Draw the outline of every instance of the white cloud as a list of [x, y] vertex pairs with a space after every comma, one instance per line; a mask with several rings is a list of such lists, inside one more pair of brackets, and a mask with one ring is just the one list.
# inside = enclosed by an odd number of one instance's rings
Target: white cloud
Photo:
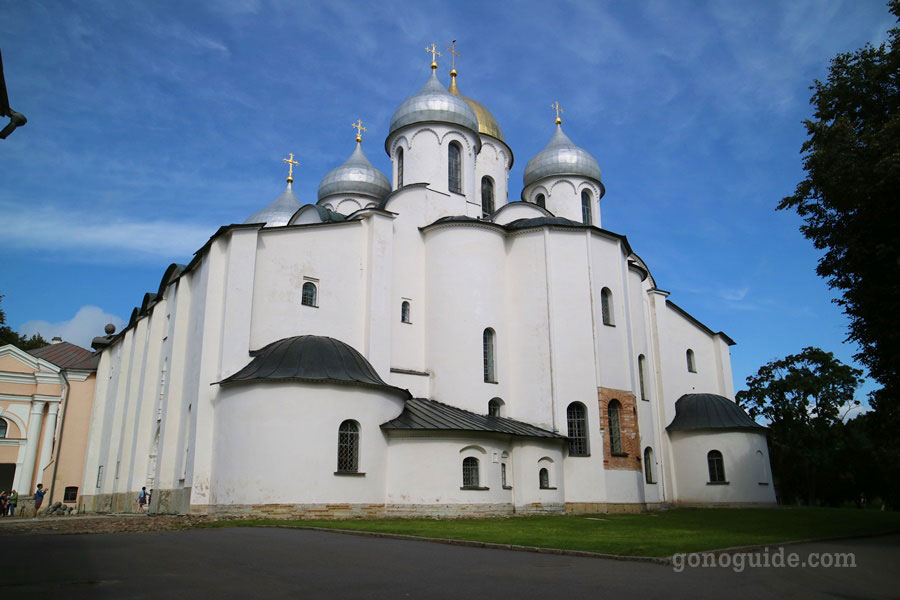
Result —
[[82, 255], [69, 258], [93, 261], [105, 256], [107, 261], [132, 261], [138, 255], [155, 258], [170, 258], [182, 260], [192, 255], [209, 237], [213, 232], [212, 228], [194, 224], [164, 221], [142, 221], [107, 217], [101, 214], [92, 214], [81, 212], [65, 212], [48, 207], [18, 206], [11, 203], [0, 202], [0, 213], [4, 214], [4, 238], [0, 244], [19, 249], [32, 249], [48, 252], [77, 251]]
[[125, 324], [125, 320], [117, 316], [106, 312], [101, 308], [91, 305], [87, 305], [80, 308], [72, 319], [56, 323], [51, 323], [41, 320], [34, 320], [23, 323], [19, 328], [19, 333], [30, 336], [39, 332], [45, 340], [49, 341], [54, 337], [60, 337], [65, 341], [86, 348], [90, 348], [90, 343], [93, 338], [104, 334], [104, 328], [107, 323], [113, 323], [119, 331]]

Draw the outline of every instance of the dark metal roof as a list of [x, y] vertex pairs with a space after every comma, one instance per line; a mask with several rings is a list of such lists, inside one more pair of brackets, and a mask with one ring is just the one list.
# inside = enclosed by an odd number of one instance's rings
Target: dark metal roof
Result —
[[711, 336], [721, 336], [729, 346], [737, 345], [735, 341], [722, 331], [715, 332], [672, 301], [667, 299], [666, 304]]
[[346, 216], [323, 206], [315, 205], [315, 208], [318, 213], [320, 218], [323, 223], [344, 221], [348, 218]]
[[435, 401], [421, 398], [414, 398], [407, 400], [403, 411], [398, 417], [381, 425], [383, 430], [412, 430], [488, 432], [527, 437], [561, 439], [565, 439], [565, 436], [522, 422], [507, 418], [481, 415]]
[[670, 431], [684, 431], [702, 429], [739, 429], [762, 430], [766, 428], [756, 423], [736, 402], [719, 395], [704, 393], [682, 395], [675, 403], [676, 414], [673, 420], [666, 429]]
[[367, 359], [351, 346], [341, 341], [325, 336], [307, 335], [281, 339], [251, 353], [253, 360], [241, 370], [218, 383], [229, 384], [265, 381], [300, 381], [357, 385], [379, 388], [410, 396], [407, 390], [392, 386], [383, 381]]
[[49, 362], [61, 368], [68, 369], [73, 369], [96, 370], [99, 359], [99, 355], [95, 356], [93, 352], [68, 342], [61, 342], [28, 351], [31, 355]]
[[528, 218], [514, 220], [506, 225], [506, 229], [512, 231], [522, 229], [535, 227], [550, 226], [578, 227], [582, 228], [591, 226], [562, 217], [552, 216], [544, 216], [540, 217]]

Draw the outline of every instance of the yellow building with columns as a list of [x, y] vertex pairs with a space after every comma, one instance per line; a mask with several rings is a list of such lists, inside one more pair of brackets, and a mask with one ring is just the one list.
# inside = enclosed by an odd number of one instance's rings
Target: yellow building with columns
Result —
[[53, 344], [27, 352], [12, 345], [0, 346], [0, 490], [8, 492], [15, 489], [19, 495], [18, 514], [32, 511], [33, 504], [30, 499], [39, 483], [49, 490], [42, 506], [48, 506], [57, 501], [76, 508], [82, 480], [84, 457], [95, 386], [97, 358], [91, 351], [55, 338]]

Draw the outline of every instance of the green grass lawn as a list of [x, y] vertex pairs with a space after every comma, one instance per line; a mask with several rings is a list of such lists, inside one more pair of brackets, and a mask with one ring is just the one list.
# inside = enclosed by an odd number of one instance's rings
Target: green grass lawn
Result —
[[900, 529], [900, 513], [847, 509], [783, 508], [779, 509], [678, 509], [652, 513], [572, 516], [562, 515], [483, 519], [303, 520], [295, 521], [273, 520], [236, 520], [205, 523], [201, 527], [244, 527], [248, 526], [315, 527], [382, 532], [448, 539], [456, 539], [639, 556], [664, 557], [677, 553], [789, 541], [881, 532]]

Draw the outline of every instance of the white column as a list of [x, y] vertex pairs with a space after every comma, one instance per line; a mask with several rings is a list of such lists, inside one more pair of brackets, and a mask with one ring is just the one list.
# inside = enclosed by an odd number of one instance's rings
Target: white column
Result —
[[48, 465], [51, 459], [58, 411], [60, 406], [60, 402], [50, 402], [48, 408], [48, 413], [46, 421], [44, 423], [44, 430], [41, 445], [40, 459], [38, 463], [38, 481], [43, 483], [48, 490], [53, 484], [53, 482], [42, 482], [43, 471]]
[[22, 475], [19, 481], [20, 487], [24, 488], [20, 493], [23, 495], [30, 495], [35, 491], [32, 487], [32, 481], [37, 455], [38, 445], [43, 415], [45, 401], [32, 401], [31, 412], [27, 432], [26, 431], [27, 438], [25, 454], [22, 466]]

